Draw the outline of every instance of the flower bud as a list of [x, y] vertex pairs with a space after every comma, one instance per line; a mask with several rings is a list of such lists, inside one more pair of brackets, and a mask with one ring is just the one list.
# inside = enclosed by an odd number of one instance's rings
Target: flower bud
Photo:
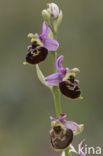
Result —
[[51, 17], [53, 18], [57, 18], [59, 16], [60, 10], [59, 12], [59, 7], [54, 3], [49, 3], [47, 6], [47, 10]]
[[81, 71], [77, 68], [73, 68], [72, 71], [73, 72], [79, 72]]
[[48, 11], [47, 10], [43, 10], [42, 12], [42, 16], [44, 20], [47, 24], [48, 25], [50, 25], [50, 15]]

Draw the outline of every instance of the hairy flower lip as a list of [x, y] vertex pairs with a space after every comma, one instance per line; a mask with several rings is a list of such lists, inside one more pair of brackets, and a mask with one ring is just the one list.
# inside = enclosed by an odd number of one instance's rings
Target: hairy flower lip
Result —
[[70, 99], [75, 99], [79, 97], [80, 97], [81, 91], [80, 93], [80, 88], [79, 88], [77, 83], [75, 81], [72, 83], [71, 83], [67, 81], [63, 81], [59, 83], [59, 86], [61, 93], [67, 97], [72, 98]]
[[71, 143], [73, 139], [73, 134], [72, 130], [68, 129], [66, 129], [65, 136], [61, 135], [63, 134], [59, 135], [59, 133], [57, 136], [53, 130], [52, 133], [54, 132], [53, 137], [51, 133], [50, 132], [50, 136], [51, 144], [54, 149], [54, 150], [58, 151], [59, 150], [60, 151], [61, 149], [61, 151], [67, 148]]
[[34, 65], [37, 64], [38, 64], [46, 59], [46, 58], [48, 54], [48, 50], [44, 47], [38, 46], [40, 47], [37, 47], [33, 49], [32, 48], [30, 49], [29, 50], [26, 56], [26, 62], [27, 62]]

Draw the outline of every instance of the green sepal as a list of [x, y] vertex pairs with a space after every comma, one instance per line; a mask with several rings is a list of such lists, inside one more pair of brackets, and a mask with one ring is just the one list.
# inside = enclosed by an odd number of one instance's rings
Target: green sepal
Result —
[[54, 28], [55, 32], [57, 32], [59, 27], [62, 22], [63, 16], [62, 10], [60, 10], [60, 12], [59, 16], [54, 22]]
[[39, 67], [39, 65], [36, 65], [36, 69], [38, 78], [43, 85], [47, 87], [51, 90], [52, 90], [52, 86], [49, 86], [45, 84], [45, 78], [42, 72]]
[[47, 25], [50, 26], [51, 24], [50, 16], [47, 10], [43, 10], [42, 12], [42, 16]]
[[84, 129], [84, 125], [82, 124], [80, 125], [78, 126], [80, 126], [80, 130], [76, 130], [74, 133], [74, 135], [78, 135], [82, 133]]

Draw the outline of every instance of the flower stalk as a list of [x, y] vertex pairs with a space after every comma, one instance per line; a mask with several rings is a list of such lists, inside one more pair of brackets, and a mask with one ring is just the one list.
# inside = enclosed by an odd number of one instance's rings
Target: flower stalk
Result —
[[53, 95], [54, 99], [55, 107], [56, 117], [58, 118], [60, 116], [61, 110], [60, 97], [59, 91], [58, 87], [54, 86], [52, 90]]
[[[61, 109], [60, 96], [59, 90], [57, 86], [54, 86], [52, 90], [53, 95], [54, 99], [55, 107], [56, 117], [58, 118], [59, 117], [61, 112], [62, 112]], [[54, 72], [56, 72], [57, 71], [56, 66], [57, 55], [57, 51], [55, 51], [54, 53], [53, 51], [53, 56], [54, 62], [53, 60], [54, 68]], [[53, 37], [56, 41], [57, 39], [57, 33], [54, 31], [52, 31], [53, 35]], [[53, 28], [53, 30], [54, 30], [54, 29]]]
[[[55, 106], [56, 117], [59, 118], [61, 111], [62, 113], [60, 98], [60, 94], [58, 86], [53, 86], [52, 92], [53, 94]], [[54, 62], [53, 60], [54, 64], [54, 72], [57, 72], [56, 65], [57, 55], [57, 51], [56, 50], [53, 54], [53, 56]], [[56, 41], [57, 39], [57, 32], [55, 32], [54, 27], [52, 33], [53, 33], [53, 37]], [[71, 153], [70, 151], [69, 153], [69, 149], [66, 149], [65, 152], [65, 156], [72, 156]]]
[[65, 151], [65, 156], [71, 156], [71, 153], [67, 151], [69, 151], [67, 148]]

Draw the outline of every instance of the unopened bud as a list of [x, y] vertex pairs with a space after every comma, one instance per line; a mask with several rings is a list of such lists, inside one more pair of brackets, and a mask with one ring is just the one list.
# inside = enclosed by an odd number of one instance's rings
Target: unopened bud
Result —
[[28, 36], [30, 38], [34, 38], [35, 37], [33, 33], [29, 33]]
[[77, 68], [73, 68], [72, 71], [73, 72], [79, 72], [81, 71]]
[[48, 24], [46, 25], [50, 25], [50, 15], [48, 11], [47, 10], [43, 10], [42, 13], [42, 14], [44, 21]]
[[47, 6], [47, 10], [51, 17], [53, 18], [57, 18], [59, 16], [60, 10], [59, 12], [59, 7], [54, 3], [49, 3]]

